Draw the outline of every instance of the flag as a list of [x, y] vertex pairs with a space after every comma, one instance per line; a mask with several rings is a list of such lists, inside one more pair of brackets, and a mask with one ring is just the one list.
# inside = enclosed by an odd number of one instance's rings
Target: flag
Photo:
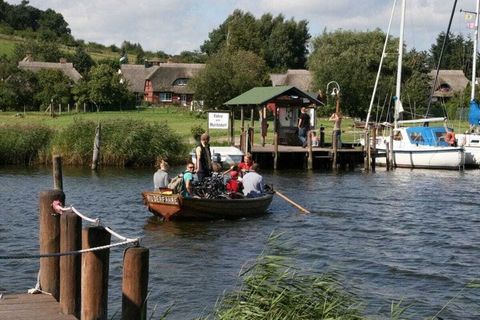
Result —
[[395, 118], [398, 119], [400, 115], [400, 113], [404, 112], [403, 106], [400, 100], [401, 99], [396, 99], [395, 102]]
[[471, 20], [473, 20], [475, 18], [475, 14], [474, 13], [466, 12], [464, 14], [464, 18], [466, 21]]
[[477, 29], [475, 27], [475, 23], [473, 22], [469, 22], [468, 24], [467, 22], [467, 28], [469, 29], [473, 29], [473, 30]]

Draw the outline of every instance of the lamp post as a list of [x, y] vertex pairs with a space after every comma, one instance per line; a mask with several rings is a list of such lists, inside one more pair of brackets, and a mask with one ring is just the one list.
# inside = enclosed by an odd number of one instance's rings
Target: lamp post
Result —
[[340, 87], [337, 81], [331, 81], [329, 83], [328, 81], [326, 92], [328, 96], [329, 92], [329, 87], [332, 83], [334, 86], [331, 93], [330, 93], [331, 95], [336, 97], [336, 111], [334, 111], [338, 114], [340, 110], [339, 99], [340, 91]]

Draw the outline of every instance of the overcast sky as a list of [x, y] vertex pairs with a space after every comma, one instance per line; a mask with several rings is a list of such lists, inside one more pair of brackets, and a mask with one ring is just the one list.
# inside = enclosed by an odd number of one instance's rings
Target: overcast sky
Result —
[[[31, 5], [42, 10], [50, 8], [62, 14], [69, 25], [73, 36], [77, 39], [109, 45], [114, 44], [118, 46], [125, 40], [135, 43], [140, 43], [144, 50], [157, 51], [161, 50], [169, 54], [177, 54], [185, 50], [191, 51], [198, 50], [213, 29], [217, 28], [236, 8], [250, 12], [258, 18], [265, 13], [270, 13], [275, 16], [281, 13], [288, 19], [294, 18], [297, 22], [304, 19], [309, 22], [309, 30], [312, 37], [318, 36], [323, 30], [332, 31], [339, 29], [363, 31], [379, 28], [386, 31], [394, 0], [172, 0], [138, 0], [134, 1], [102, 0], [30, 0]], [[408, 0], [407, 5], [405, 39], [408, 49], [414, 47], [419, 50], [428, 50], [434, 42], [439, 32], [446, 31], [454, 0]], [[456, 34], [461, 33], [466, 35], [472, 32], [466, 28], [466, 23], [459, 9], [475, 11], [475, 0], [458, 0], [451, 31]], [[399, 24], [397, 20], [392, 27], [393, 35], [398, 36]], [[396, 17], [400, 15], [400, 0], [397, 1]], [[6, 0], [11, 4], [19, 4], [22, 0]]]

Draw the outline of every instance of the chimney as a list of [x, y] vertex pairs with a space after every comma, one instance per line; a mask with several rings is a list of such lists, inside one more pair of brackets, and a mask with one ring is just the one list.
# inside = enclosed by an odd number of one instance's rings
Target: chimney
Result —
[[65, 58], [60, 58], [59, 62], [62, 64], [63, 64], [67, 63], [67, 59]]
[[27, 52], [25, 58], [22, 60], [25, 62], [33, 62], [33, 57], [31, 52]]

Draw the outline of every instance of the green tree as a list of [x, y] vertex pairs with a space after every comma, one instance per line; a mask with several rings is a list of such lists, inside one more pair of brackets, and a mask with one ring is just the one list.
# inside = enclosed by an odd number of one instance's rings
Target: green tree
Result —
[[76, 85], [73, 91], [76, 100], [78, 104], [91, 103], [96, 107], [97, 111], [104, 110], [111, 110], [116, 108], [125, 107], [133, 104], [134, 98], [132, 94], [128, 90], [126, 84], [121, 82], [121, 78], [114, 68], [107, 64], [100, 64], [91, 69], [87, 77]]
[[60, 103], [65, 104], [69, 103], [71, 99], [71, 90], [72, 82], [64, 73], [59, 70], [45, 69], [41, 69], [37, 74], [39, 89], [36, 93], [34, 98], [41, 106], [43, 110], [47, 107], [53, 102], [54, 106]]
[[[449, 39], [445, 47], [443, 54], [442, 61], [440, 65], [440, 69], [448, 69], [463, 70], [465, 75], [468, 77], [471, 73], [472, 68], [473, 42], [471, 39], [465, 39], [463, 35], [450, 34]], [[446, 36], [445, 32], [441, 32], [437, 37], [435, 45], [433, 43], [430, 50], [431, 60], [431, 68], [435, 69], [438, 63], [440, 56], [442, 47]]]
[[306, 46], [310, 38], [307, 21], [303, 20], [297, 23], [292, 19], [285, 21], [284, 17], [280, 15], [274, 18], [270, 14], [266, 14], [257, 20], [251, 13], [236, 9], [220, 26], [209, 33], [209, 37], [201, 47], [201, 51], [208, 55], [212, 55], [227, 46], [230, 50], [242, 50], [251, 51], [263, 58], [266, 62], [268, 67], [273, 70], [284, 70], [290, 68], [305, 68], [306, 58], [308, 51]]
[[82, 75], [82, 76], [86, 76], [91, 68], [91, 67], [95, 65], [94, 61], [89, 54], [85, 51], [84, 47], [80, 46], [79, 46], [75, 48], [75, 53], [72, 57], [72, 62], [74, 66]]
[[[313, 40], [313, 51], [309, 60], [309, 68], [313, 76], [314, 86], [318, 89], [324, 91], [330, 81], [337, 81], [341, 88], [341, 109], [344, 114], [365, 118], [368, 108], [385, 38], [385, 34], [379, 30], [364, 32], [338, 30], [330, 33], [325, 32]], [[385, 58], [381, 81], [377, 90], [378, 100], [383, 100], [384, 97], [392, 94], [392, 89], [396, 72], [396, 55], [392, 55]], [[396, 45], [394, 41], [390, 41], [388, 52], [395, 52]]]
[[256, 86], [263, 86], [267, 84], [269, 80], [266, 66], [263, 60], [254, 53], [242, 50], [235, 51], [224, 49], [209, 58], [204, 69], [188, 84], [194, 88], [195, 94], [195, 99], [203, 100], [207, 108], [220, 108], [224, 102]]
[[58, 62], [63, 55], [60, 50], [58, 44], [51, 42], [39, 42], [31, 40], [29, 41], [23, 42], [15, 45], [14, 50], [14, 60], [19, 61], [26, 57], [27, 54], [31, 54], [35, 61], [54, 62]]

